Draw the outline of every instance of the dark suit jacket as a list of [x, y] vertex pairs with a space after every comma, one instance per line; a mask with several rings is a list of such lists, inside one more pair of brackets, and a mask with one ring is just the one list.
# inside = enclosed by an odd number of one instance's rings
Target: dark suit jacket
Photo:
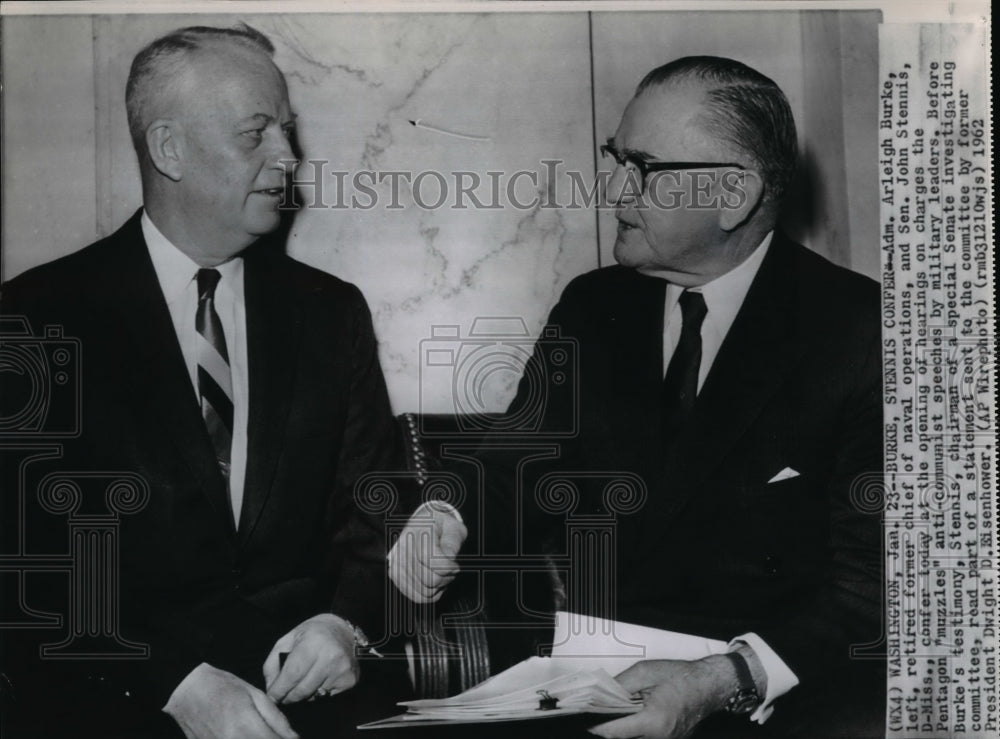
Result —
[[[385, 544], [382, 521], [358, 509], [353, 496], [355, 482], [366, 472], [396, 468], [395, 432], [368, 308], [357, 287], [297, 262], [263, 243], [244, 252], [249, 379], [248, 458], [243, 508], [238, 530], [234, 528], [227, 494], [136, 215], [116, 233], [80, 251], [19, 276], [3, 287], [3, 313], [26, 315], [36, 333], [53, 324], [81, 342], [82, 434], [66, 443], [65, 457], [49, 466], [58, 472], [103, 471], [138, 473], [149, 485], [149, 501], [139, 512], [120, 516], [119, 540], [121, 637], [150, 645], [149, 661], [102, 664], [131, 691], [159, 709], [183, 676], [204, 659], [260, 685], [263, 660], [277, 638], [307, 617], [330, 610], [378, 637], [383, 609]], [[55, 554], [66, 550], [66, 519], [27, 511], [29, 531], [38, 550], [41, 528], [49, 527]]]
[[[567, 476], [581, 493], [572, 517], [608, 514], [605, 473], [630, 472], [645, 482], [647, 500], [635, 513], [617, 513], [616, 559], [594, 570], [613, 577], [615, 612], [616, 619], [727, 640], [751, 630], [762, 636], [802, 681], [780, 705], [774, 721], [812, 688], [833, 698], [856, 671], [873, 672], [878, 685], [878, 668], [849, 658], [849, 646], [877, 640], [881, 633], [881, 516], [869, 497], [882, 469], [881, 353], [878, 287], [873, 281], [841, 268], [777, 234], [700, 392], [692, 415], [676, 443], [665, 447], [659, 428], [663, 379], [662, 340], [665, 282], [616, 265], [573, 279], [549, 317], [550, 337], [540, 341], [509, 411], [537, 423], [537, 432], [577, 432], [559, 440], [559, 459], [526, 464], [523, 525], [526, 546], [565, 552], [566, 513], [547, 513], [534, 488], [545, 471]], [[488, 484], [486, 520], [508, 526], [517, 457], [491, 443], [482, 453]], [[553, 383], [567, 339], [575, 341], [579, 370], [569, 383]], [[767, 482], [787, 466], [800, 474], [790, 480]], [[583, 587], [592, 580], [577, 573], [567, 587]], [[530, 411], [531, 404], [545, 405], [537, 418]]]

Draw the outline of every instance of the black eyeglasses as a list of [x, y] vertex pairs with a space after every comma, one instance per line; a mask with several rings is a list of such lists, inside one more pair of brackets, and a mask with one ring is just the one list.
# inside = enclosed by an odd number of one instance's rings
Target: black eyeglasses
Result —
[[620, 166], [624, 167], [627, 171], [637, 173], [644, 193], [648, 176], [655, 172], [671, 170], [676, 171], [698, 169], [723, 168], [730, 168], [747, 169], [740, 163], [679, 161], [669, 162], [649, 161], [639, 156], [627, 153], [623, 154], [617, 150], [613, 143], [613, 139], [609, 139], [599, 148], [604, 157], [611, 157]]

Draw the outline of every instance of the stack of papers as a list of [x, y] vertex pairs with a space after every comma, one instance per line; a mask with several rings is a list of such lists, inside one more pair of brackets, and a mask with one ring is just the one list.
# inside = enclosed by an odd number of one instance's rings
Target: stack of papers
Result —
[[642, 700], [634, 699], [603, 669], [581, 671], [574, 665], [550, 658], [532, 657], [456, 696], [443, 699], [426, 699], [405, 702], [398, 704], [407, 708], [406, 714], [364, 725], [358, 728], [375, 728], [404, 725], [428, 725], [442, 723], [471, 723], [542, 718], [581, 713], [624, 714], [636, 712], [642, 708]]
[[625, 715], [642, 709], [641, 699], [631, 697], [612, 676], [643, 659], [672, 659], [693, 660], [727, 651], [726, 642], [577, 614], [558, 612], [556, 618], [552, 657], [532, 657], [462, 693], [449, 698], [416, 700], [398, 704], [408, 709], [405, 714], [359, 726], [363, 729], [459, 723], [474, 723], [534, 719], [586, 713]]

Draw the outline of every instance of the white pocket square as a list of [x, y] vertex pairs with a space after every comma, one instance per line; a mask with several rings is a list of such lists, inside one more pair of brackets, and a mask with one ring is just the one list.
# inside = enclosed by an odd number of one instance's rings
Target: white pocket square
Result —
[[800, 473], [792, 468], [786, 467], [769, 480], [768, 484], [798, 477]]

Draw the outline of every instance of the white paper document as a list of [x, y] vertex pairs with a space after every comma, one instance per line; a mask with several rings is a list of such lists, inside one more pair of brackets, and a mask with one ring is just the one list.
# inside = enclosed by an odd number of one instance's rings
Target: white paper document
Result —
[[471, 723], [543, 718], [582, 713], [626, 714], [638, 711], [642, 705], [640, 700], [635, 700], [603, 669], [580, 670], [574, 664], [547, 657], [532, 657], [458, 695], [448, 698], [407, 701], [399, 704], [408, 710], [405, 714], [364, 725], [358, 728], [376, 728], [405, 725], [425, 725], [441, 723]]
[[407, 713], [360, 726], [365, 729], [452, 723], [474, 723], [546, 718], [585, 713], [623, 715], [641, 710], [642, 701], [628, 694], [612, 676], [643, 659], [696, 659], [726, 651], [726, 642], [561, 612], [557, 614], [552, 657], [531, 657], [456, 696], [440, 699], [423, 699], [400, 703]]
[[582, 670], [601, 668], [614, 676], [641, 660], [660, 659], [694, 660], [729, 651], [727, 642], [698, 636], [565, 612], [557, 612], [552, 657]]

